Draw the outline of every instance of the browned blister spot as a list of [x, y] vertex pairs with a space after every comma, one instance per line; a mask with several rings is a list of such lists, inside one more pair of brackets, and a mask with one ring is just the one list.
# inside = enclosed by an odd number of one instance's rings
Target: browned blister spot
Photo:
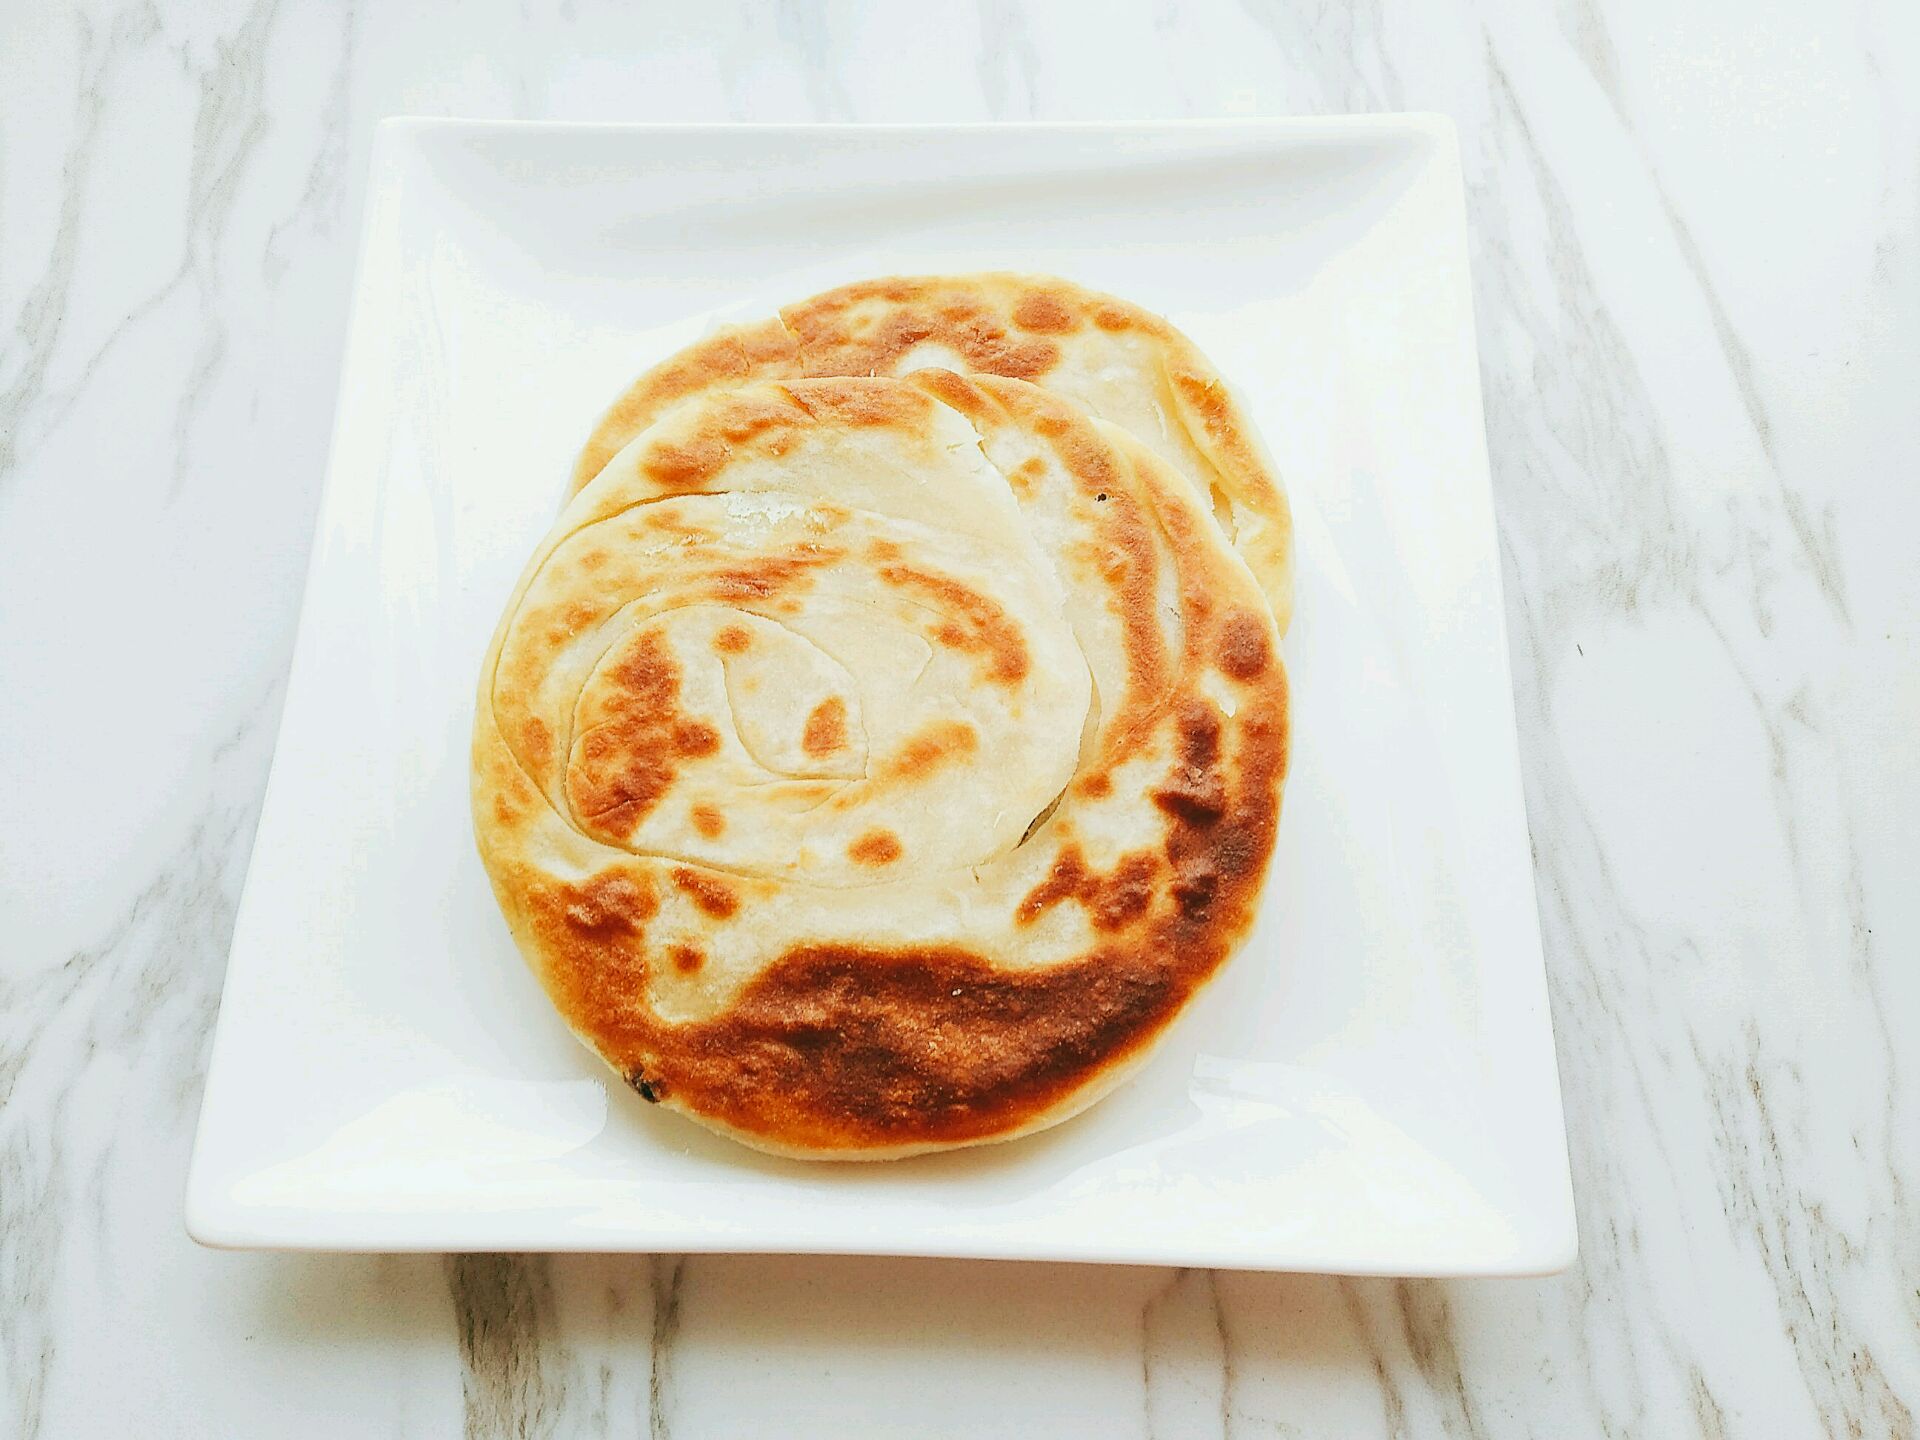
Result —
[[674, 726], [672, 738], [674, 753], [682, 758], [701, 758], [717, 753], [721, 742], [720, 734], [714, 726], [704, 721], [681, 721]]
[[650, 1029], [652, 1017], [645, 998], [649, 971], [644, 930], [660, 908], [651, 880], [637, 870], [617, 869], [600, 872], [577, 884], [554, 882], [534, 884], [525, 892], [525, 922], [536, 940], [542, 980], [562, 1015], [608, 1050], [623, 1053]]
[[876, 571], [882, 580], [931, 602], [943, 617], [933, 632], [936, 639], [952, 648], [979, 654], [984, 658], [989, 678], [1007, 684], [1019, 683], [1029, 673], [1030, 661], [1024, 635], [997, 602], [951, 577], [904, 564], [885, 564]]
[[1093, 312], [1094, 323], [1102, 330], [1111, 333], [1121, 332], [1133, 327], [1136, 323], [1137, 318], [1135, 313], [1117, 304], [1104, 303], [1096, 306]]
[[748, 446], [782, 454], [791, 431], [811, 423], [811, 416], [785, 396], [758, 391], [733, 392], [703, 414], [697, 431], [647, 445], [639, 463], [643, 475], [669, 489], [690, 490], [709, 483]]
[[786, 388], [793, 401], [817, 421], [855, 428], [904, 427], [916, 424], [927, 412], [927, 404], [920, 396], [890, 384], [876, 384], [865, 378], [825, 378], [796, 382]]
[[942, 368], [928, 368], [912, 372], [910, 378], [913, 383], [950, 408], [976, 422], [984, 421], [989, 414], [987, 398], [981, 390], [966, 378]]
[[536, 715], [527, 715], [519, 723], [520, 751], [530, 759], [544, 757], [553, 743], [553, 734], [546, 722]]
[[984, 353], [969, 355], [969, 360], [985, 371], [1011, 378], [1035, 380], [1052, 370], [1060, 360], [1059, 347], [1047, 341], [1002, 342]]
[[863, 833], [850, 844], [847, 853], [856, 863], [876, 867], [886, 865], [898, 860], [904, 852], [901, 842], [895, 834], [884, 829], [876, 828]]
[[1122, 856], [1113, 870], [1096, 882], [1084, 899], [1094, 925], [1101, 930], [1117, 930], [1128, 926], [1147, 912], [1153, 901], [1153, 882], [1159, 870], [1159, 862], [1151, 852], [1140, 852]]
[[1198, 415], [1209, 434], [1219, 434], [1230, 424], [1232, 418], [1230, 397], [1223, 382], [1216, 377], [1181, 369], [1170, 372], [1170, 377], [1179, 396], [1194, 413]]
[[1066, 845], [1058, 854], [1046, 877], [1020, 902], [1015, 911], [1017, 922], [1029, 925], [1048, 909], [1079, 894], [1089, 878], [1081, 850], [1076, 845]]
[[713, 645], [716, 650], [724, 654], [740, 654], [749, 649], [752, 643], [752, 635], [746, 628], [736, 625], [730, 625], [720, 630], [714, 637]]
[[623, 841], [673, 784], [682, 763], [716, 754], [722, 739], [712, 724], [685, 716], [678, 709], [681, 675], [661, 634], [647, 630], [628, 642], [621, 657], [603, 672], [595, 699], [601, 719], [579, 735], [567, 768], [565, 786], [569, 803], [589, 834]]
[[847, 709], [845, 701], [841, 697], [833, 696], [822, 701], [811, 710], [806, 720], [802, 737], [802, 748], [807, 754], [818, 757], [829, 755], [843, 748], [847, 739]]
[[1042, 290], [1033, 290], [1025, 293], [1015, 306], [1013, 312], [1014, 323], [1026, 331], [1057, 334], [1070, 332], [1078, 328], [1079, 320], [1074, 311], [1057, 296]]
[[835, 292], [782, 312], [784, 320], [800, 341], [809, 375], [894, 373], [914, 348], [928, 342], [958, 352], [973, 371], [1032, 380], [1058, 365], [1060, 350], [1051, 340], [1015, 337], [988, 306], [966, 295], [918, 285], [887, 301], [888, 308], [861, 325], [849, 324], [848, 312], [880, 294]]
[[1078, 845], [1064, 845], [1046, 877], [1022, 900], [1014, 913], [1018, 924], [1031, 924], [1052, 907], [1070, 899], [1084, 906], [1093, 925], [1103, 931], [1124, 929], [1147, 913], [1153, 901], [1153, 884], [1161, 864], [1151, 852], [1137, 852], [1121, 857], [1112, 871], [1102, 874], [1088, 868]]
[[777, 318], [750, 326], [740, 327], [715, 335], [648, 372], [615, 405], [596, 428], [575, 469], [575, 489], [588, 483], [626, 442], [646, 428], [653, 418], [674, 401], [721, 384], [794, 373], [799, 362], [793, 338]]
[[1227, 615], [1221, 626], [1217, 655], [1220, 668], [1226, 674], [1238, 680], [1251, 680], [1265, 672], [1271, 663], [1272, 655], [1267, 626], [1257, 614], [1243, 608], [1236, 608]]
[[614, 934], [635, 935], [658, 913], [658, 897], [644, 878], [617, 871], [603, 871], [592, 876], [570, 891], [563, 911], [566, 922], [583, 934], [602, 936]]
[[700, 835], [708, 839], [716, 839], [724, 833], [726, 824], [723, 814], [715, 807], [709, 804], [701, 803], [693, 806], [690, 813], [693, 826]]
[[701, 912], [714, 919], [728, 919], [737, 912], [741, 904], [739, 894], [722, 878], [715, 873], [684, 867], [674, 867], [670, 872], [670, 878], [675, 886], [689, 897]]
[[814, 542], [803, 542], [782, 553], [724, 565], [708, 576], [707, 589], [708, 597], [724, 603], [764, 602], [791, 591], [803, 590], [812, 584], [811, 572], [840, 558], [844, 551]]
[[1009, 471], [1006, 478], [1014, 493], [1024, 499], [1031, 498], [1036, 488], [1047, 476], [1047, 465], [1037, 457], [1031, 457]]
[[717, 439], [705, 438], [682, 443], [662, 441], [649, 449], [641, 465], [642, 472], [657, 484], [674, 489], [693, 489], [711, 480], [727, 463], [730, 453], [725, 444]]
[[969, 724], [958, 721], [935, 721], [910, 737], [884, 766], [884, 773], [892, 777], [921, 781], [941, 767], [975, 751], [978, 746], [978, 732]]
[[706, 958], [704, 953], [696, 946], [688, 944], [675, 944], [668, 947], [668, 958], [676, 970], [683, 974], [694, 974], [703, 967]]

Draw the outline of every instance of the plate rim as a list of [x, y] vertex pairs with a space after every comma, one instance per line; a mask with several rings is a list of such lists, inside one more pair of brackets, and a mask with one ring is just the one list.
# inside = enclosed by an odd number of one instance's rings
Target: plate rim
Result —
[[[720, 1238], [690, 1234], [679, 1218], [653, 1222], [646, 1231], [595, 1232], [577, 1228], [529, 1242], [458, 1243], [400, 1234], [422, 1221], [481, 1232], [502, 1216], [505, 1230], [525, 1225], [525, 1212], [425, 1212], [339, 1211], [253, 1206], [232, 1200], [213, 1181], [206, 1096], [220, 1067], [233, 971], [232, 936], [205, 1066], [182, 1213], [189, 1237], [210, 1249], [319, 1253], [437, 1253], [453, 1248], [509, 1253], [645, 1253], [887, 1256], [990, 1261], [1172, 1265], [1214, 1269], [1420, 1278], [1535, 1277], [1561, 1273], [1578, 1257], [1578, 1237], [1558, 1040], [1553, 1026], [1535, 868], [1525, 872], [1546, 1009], [1543, 1013], [1558, 1144], [1554, 1214], [1536, 1216], [1530, 1244], [1516, 1243], [1506, 1259], [1412, 1264], [1350, 1256], [1331, 1264], [1243, 1244], [1229, 1247], [1149, 1246], [1116, 1252], [1110, 1244], [1069, 1245], [1053, 1239], [1026, 1246], [1005, 1239], [946, 1242], [889, 1232], [857, 1244], [799, 1231]], [[374, 126], [348, 296], [349, 318], [336, 371], [339, 380], [286, 675], [290, 680], [311, 637], [324, 529], [352, 404], [348, 385], [354, 354], [368, 344], [372, 319], [365, 297], [379, 231], [378, 185], [396, 178], [405, 142], [426, 134], [742, 137], [780, 139], [950, 136], [974, 139], [1032, 134], [1124, 136], [1234, 134], [1277, 141], [1366, 133], [1424, 139], [1433, 148], [1421, 162], [1450, 164], [1453, 184], [1462, 182], [1457, 128], [1450, 117], [1434, 111], [1301, 116], [1189, 117], [1145, 121], [1096, 119], [843, 122], [528, 120], [406, 114], [382, 116]], [[1498, 669], [1513, 707], [1512, 658], [1496, 529], [1491, 583], [1498, 637]], [[280, 771], [283, 706], [235, 914], [236, 934], [253, 881], [253, 849]], [[1482, 387], [1477, 369], [1470, 381], [1480, 453], [1470, 479], [1493, 494]], [[372, 1239], [308, 1233], [315, 1215], [332, 1213], [365, 1230], [387, 1218], [394, 1233]], [[1477, 361], [1480, 351], [1477, 319], [1469, 303], [1465, 333]], [[1524, 775], [1517, 773], [1524, 825]], [[1471, 268], [1464, 281], [1471, 300]]]

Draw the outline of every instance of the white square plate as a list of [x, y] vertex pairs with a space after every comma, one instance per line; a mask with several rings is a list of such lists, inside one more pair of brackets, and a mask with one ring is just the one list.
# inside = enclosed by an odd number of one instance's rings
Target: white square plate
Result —
[[[807, 128], [549, 126], [397, 121], [379, 132], [333, 449], [279, 742], [232, 950], [186, 1203], [189, 1230], [207, 1244], [328, 1249], [536, 1249], [853, 1252], [1120, 1261], [1401, 1274], [1542, 1273], [1572, 1259], [1572, 1205], [1521, 792], [1471, 314], [1461, 176], [1450, 126], [1428, 117], [1145, 127]], [[1294, 765], [1268, 899], [1256, 934], [1137, 1078], [1081, 1119], [1019, 1143], [881, 1166], [827, 1167], [761, 1157], [643, 1104], [570, 1037], [517, 956], [476, 857], [468, 819], [467, 756], [476, 668], [516, 575], [557, 509], [573, 452], [598, 410], [641, 368], [729, 314], [879, 271], [979, 268], [1053, 271], [1165, 313], [1192, 335], [1247, 398], [1294, 497], [1299, 549], [1299, 610], [1286, 647], [1296, 697]]]

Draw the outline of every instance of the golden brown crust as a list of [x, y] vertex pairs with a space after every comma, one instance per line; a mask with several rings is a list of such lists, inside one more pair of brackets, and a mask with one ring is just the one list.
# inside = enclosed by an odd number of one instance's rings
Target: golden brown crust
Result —
[[[1023, 1130], [1062, 1099], [1157, 1036], [1197, 987], [1216, 970], [1250, 922], [1278, 818], [1277, 786], [1286, 765], [1286, 726], [1265, 720], [1251, 727], [1233, 776], [1220, 773], [1217, 745], [1201, 739], [1184, 782], [1190, 791], [1216, 797], [1200, 807], [1177, 806], [1161, 853], [1129, 856], [1111, 876], [1086, 876], [1068, 851], [1023, 910], [1036, 912], [1070, 895], [1096, 912], [1103, 942], [1078, 960], [1040, 970], [1012, 971], [958, 948], [797, 947], [780, 956], [721, 1017], [689, 1026], [664, 1026], [638, 1006], [608, 1003], [609, 988], [644, 990], [631, 941], [641, 929], [607, 921], [606, 897], [619, 875], [600, 875], [580, 886], [553, 883], [530, 894], [530, 930], [546, 960], [546, 980], [563, 1012], [586, 1026], [598, 1049], [651, 1101], [669, 1101], [744, 1135], [776, 1138], [781, 1147], [833, 1152], [963, 1143]], [[1219, 718], [1197, 704], [1185, 722], [1200, 737], [1214, 736]], [[1153, 907], [1152, 888], [1170, 893], [1173, 904]]]
[[[1151, 445], [1172, 420], [1161, 457], [1190, 468], [1203, 496], [1216, 492], [1233, 540], [1256, 575], [1283, 634], [1292, 606], [1291, 516], [1283, 487], [1262, 455], [1252, 426], [1218, 373], [1187, 337], [1160, 317], [1127, 302], [1051, 276], [990, 273], [960, 276], [891, 277], [846, 285], [784, 308], [775, 318], [716, 333], [642, 375], [599, 421], [574, 467], [574, 486], [581, 489], [627, 443], [673, 404], [720, 387], [756, 380], [904, 374], [930, 353], [934, 363], [974, 374], [1027, 380], [1062, 392], [1100, 415], [1085, 375], [1117, 366], [1130, 370], [1135, 392], [1164, 391], [1162, 422], [1136, 432]], [[723, 453], [718, 444], [697, 454], [668, 456], [667, 470], [694, 476]]]
[[[906, 381], [798, 381], [713, 396], [640, 439], [572, 509], [532, 564], [494, 638], [476, 717], [473, 812], [483, 858], [517, 940], [567, 1022], [641, 1094], [761, 1148], [832, 1159], [881, 1157], [1015, 1136], [1072, 1114], [1125, 1074], [1247, 934], [1274, 842], [1288, 751], [1287, 689], [1261, 593], [1179, 477], [1129, 436], [1018, 380], [923, 371]], [[929, 871], [925, 848], [943, 838], [916, 797], [932, 787], [1024, 763], [992, 729], [995, 704], [1032, 729], [1062, 660], [1014, 589], [990, 595], [952, 559], [925, 553], [927, 519], [866, 533], [868, 510], [823, 496], [789, 523], [811, 537], [744, 555], [728, 541], [719, 504], [753, 467], [808, 464], [809, 446], [870, 426], [908, 454], [940, 416], [966, 417], [987, 457], [1074, 537], [1058, 562], [1100, 692], [1098, 710], [1055, 727], [1070, 766], [982, 861]], [[867, 605], [891, 604], [976, 710], [925, 715], [888, 733], [871, 703], [836, 694], [795, 702], [795, 754], [828, 764], [859, 736], [870, 749], [858, 779], [764, 782], [752, 795], [791, 794], [812, 827], [836, 825], [844, 880], [756, 871], [735, 853], [760, 827], [723, 812], [714, 776], [740, 761], [728, 722], [707, 712], [721, 675], [818, 624], [851, 572]], [[1036, 308], [1026, 315], [1041, 335], [1099, 322]], [[719, 466], [700, 458], [705, 441], [728, 434]]]

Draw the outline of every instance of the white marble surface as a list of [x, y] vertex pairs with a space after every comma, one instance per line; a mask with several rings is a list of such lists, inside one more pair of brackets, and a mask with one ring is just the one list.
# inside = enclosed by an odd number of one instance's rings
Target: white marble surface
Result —
[[[1084, 1435], [1911, 1435], [1920, 1421], [1920, 483], [1919, 9], [1900, 3], [1237, 4], [693, 5], [72, 5], [18, 0], [0, 11], [0, 988], [0, 1432], [10, 1436]], [[1139, 118], [1413, 108], [1449, 112], [1462, 130], [1525, 770], [1583, 1236], [1578, 1268], [1553, 1281], [1446, 1284], [921, 1262], [769, 1259], [293, 1258], [200, 1252], [180, 1228], [183, 1172], [230, 927], [271, 748], [324, 458], [371, 126], [393, 111], [529, 117], [804, 119]]]

